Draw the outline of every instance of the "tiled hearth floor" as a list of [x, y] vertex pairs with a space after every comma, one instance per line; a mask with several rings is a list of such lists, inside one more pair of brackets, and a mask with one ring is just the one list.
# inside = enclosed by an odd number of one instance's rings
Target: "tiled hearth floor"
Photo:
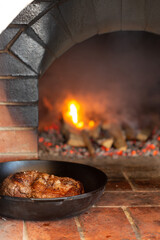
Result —
[[109, 240], [132, 240], [136, 239], [141, 240], [160, 240], [160, 159], [156, 158], [138, 159], [113, 160], [109, 159], [107, 160], [104, 158], [102, 162], [94, 160], [94, 162], [87, 162], [87, 164], [94, 165], [103, 170], [107, 174], [109, 179], [103, 196], [98, 203], [87, 212], [79, 216], [73, 218], [56, 221], [37, 222], [25, 221], [27, 222], [1, 218], [0, 223], [0, 240], [80, 240]]

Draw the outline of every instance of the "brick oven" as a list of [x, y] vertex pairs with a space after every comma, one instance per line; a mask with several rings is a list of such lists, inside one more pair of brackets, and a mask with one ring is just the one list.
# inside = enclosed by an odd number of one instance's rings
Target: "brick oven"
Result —
[[159, 21], [159, 9], [160, 5], [159, 1], [147, 1], [143, 0], [139, 1], [123, 1], [119, 0], [111, 1], [102, 1], [92, 0], [73, 1], [69, 0], [61, 1], [45, 0], [47, 1], [34, 1], [23, 10], [12, 22], [0, 36], [0, 59], [1, 63], [0, 68], [0, 129], [1, 133], [0, 144], [0, 158], [8, 160], [19, 159], [23, 158], [28, 159], [38, 158], [37, 138], [38, 116], [38, 80], [54, 60], [59, 57], [70, 48], [77, 43], [79, 43], [97, 34], [119, 31], [142, 31], [151, 32], [156, 34], [160, 34]]
[[[108, 33], [110, 34], [126, 32], [136, 32], [153, 35], [159, 37], [160, 31], [160, 1], [155, 0], [40, 0], [35, 0], [24, 9], [19, 14], [2, 33], [0, 36], [0, 162], [27, 159], [39, 159], [38, 150], [39, 102], [40, 83], [42, 91], [45, 86], [44, 82], [47, 71], [53, 62], [58, 59], [73, 47], [92, 37]], [[160, 239], [159, 221], [160, 205], [160, 192], [159, 155], [146, 157], [140, 156], [136, 158], [126, 156], [125, 161], [121, 153], [117, 158], [103, 157], [102, 161], [87, 158], [86, 163], [101, 169], [108, 175], [108, 182], [102, 199], [87, 212], [78, 216], [66, 219], [56, 221], [34, 222], [12, 220], [4, 217], [0, 217], [0, 233], [1, 239], [7, 240], [22, 239], [46, 240], [53, 239], [75, 239], [80, 240], [91, 239], [114, 239], [119, 240], [128, 239], [135, 239], [139, 240], [144, 239]], [[75, 161], [83, 163], [84, 159], [77, 159], [76, 157]], [[153, 146], [151, 143], [149, 151], [154, 152]], [[61, 69], [61, 61], [56, 65]], [[47, 107], [50, 108], [50, 103], [46, 102]], [[158, 145], [160, 142], [160, 133], [158, 139]], [[47, 157], [45, 154], [44, 158], [46, 161]], [[73, 157], [67, 160], [72, 161]], [[14, 206], [18, 206], [17, 201]], [[156, 68], [158, 64], [158, 58]]]

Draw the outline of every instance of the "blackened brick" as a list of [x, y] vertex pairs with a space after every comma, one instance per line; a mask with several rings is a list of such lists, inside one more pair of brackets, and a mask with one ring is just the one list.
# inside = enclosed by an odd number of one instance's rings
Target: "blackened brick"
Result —
[[56, 58], [52, 52], [48, 50], [46, 50], [44, 55], [43, 58], [41, 65], [40, 71], [40, 75], [42, 75], [44, 72], [45, 74], [45, 72], [48, 68], [53, 62]]
[[10, 55], [6, 53], [1, 53], [0, 56], [0, 76], [32, 76], [36, 76], [36, 72], [35, 74], [34, 71], [30, 70], [30, 68], [29, 68], [24, 64], [16, 58], [15, 57]]
[[13, 20], [12, 24], [28, 24], [43, 11], [48, 7], [50, 3], [44, 2], [40, 2], [42, 3], [33, 3], [28, 5], [25, 9], [21, 11], [19, 15]]
[[19, 28], [7, 28], [5, 31], [4, 30], [0, 36], [0, 50], [1, 50], [5, 49], [6, 45], [10, 42], [17, 33], [19, 30]]
[[71, 33], [73, 38], [76, 42], [80, 42], [96, 34], [97, 34], [98, 30], [96, 23], [95, 13], [93, 5], [92, 0], [69, 0], [71, 1], [66, 1], [62, 4], [59, 7], [65, 21]]
[[0, 105], [0, 127], [15, 127], [13, 126], [20, 127], [26, 126], [31, 127], [37, 127], [38, 125], [38, 106], [6, 106], [2, 105], [1, 107]]
[[121, 10], [122, 1], [120, 0], [116, 0], [112, 1], [108, 0], [100, 0], [102, 1], [97, 0], [93, 0], [93, 5], [94, 3], [96, 17], [99, 33], [104, 33], [121, 30], [121, 22], [122, 8]]
[[25, 33], [22, 33], [21, 35], [16, 41], [11, 48], [11, 52], [12, 51], [23, 61], [28, 65], [32, 67], [37, 73], [39, 73], [42, 59], [45, 52], [45, 50], [42, 46], [29, 36]]
[[144, 31], [144, 29], [146, 25], [146, 5], [147, 5], [145, 0], [140, 0], [142, 1], [137, 0], [131, 1], [123, 0], [122, 9], [122, 30], [126, 31], [127, 30], [133, 30], [140, 31]]
[[0, 79], [0, 102], [34, 102], [38, 101], [38, 79], [34, 78], [30, 78], [28, 79]]
[[160, 18], [160, 13], [159, 15], [160, 7], [160, 2], [159, 0], [155, 0], [153, 1], [146, 1], [145, 11], [147, 15], [145, 30], [148, 32], [152, 32], [155, 33], [160, 34], [160, 24], [159, 26]]
[[57, 15], [57, 8], [53, 9], [42, 17], [36, 23], [32, 25], [32, 28], [35, 32], [40, 38], [46, 44], [49, 49], [51, 49], [54, 54], [54, 55], [58, 56], [60, 55], [67, 50], [74, 44], [69, 34], [66, 30], [65, 27], [60, 20], [60, 17], [56, 17], [58, 18], [58, 20], [54, 20], [56, 19], [52, 16], [55, 14]]

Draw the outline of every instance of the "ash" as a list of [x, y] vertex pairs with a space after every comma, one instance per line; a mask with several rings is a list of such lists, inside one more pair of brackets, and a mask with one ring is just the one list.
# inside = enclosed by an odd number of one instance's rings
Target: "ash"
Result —
[[[90, 157], [90, 153], [86, 147], [74, 147], [67, 144], [66, 139], [61, 132], [58, 126], [54, 125], [47, 127], [39, 133], [39, 155], [40, 157], [46, 154], [49, 154], [56, 158], [57, 157], [67, 157], [71, 159], [77, 157], [75, 158], [84, 159]], [[152, 156], [160, 156], [160, 130], [155, 128], [152, 132], [150, 136], [147, 140], [148, 141], [130, 140], [126, 140], [127, 148], [126, 150], [121, 150], [117, 149], [114, 147], [107, 148], [98, 144], [93, 138], [90, 138], [92, 144], [95, 150], [95, 157], [102, 157], [109, 156], [113, 158], [118, 158], [119, 156], [130, 157], [130, 156], [134, 157], [145, 156], [145, 157]]]

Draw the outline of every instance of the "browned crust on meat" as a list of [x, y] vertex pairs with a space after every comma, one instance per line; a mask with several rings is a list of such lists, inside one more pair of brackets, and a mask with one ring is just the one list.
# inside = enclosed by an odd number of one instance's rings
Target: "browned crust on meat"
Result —
[[33, 198], [50, 198], [65, 197], [78, 195], [84, 193], [84, 189], [82, 183], [71, 178], [65, 177], [59, 177], [45, 173], [43, 173], [36, 171], [24, 171], [26, 172], [21, 172], [13, 174], [7, 177], [3, 182], [1, 186], [0, 193], [1, 195], [5, 195], [14, 197]]

